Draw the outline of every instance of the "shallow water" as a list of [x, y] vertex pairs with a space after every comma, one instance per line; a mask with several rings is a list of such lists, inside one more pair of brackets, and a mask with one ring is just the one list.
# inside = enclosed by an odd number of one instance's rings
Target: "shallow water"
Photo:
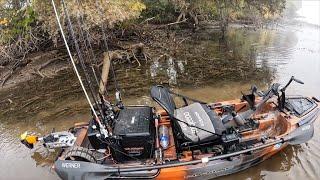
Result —
[[[297, 20], [287, 20], [276, 25], [270, 25], [265, 28], [256, 30], [248, 28], [230, 28], [225, 41], [220, 40], [215, 30], [200, 31], [184, 42], [186, 45], [178, 49], [175, 56], [156, 60], [138, 69], [134, 68], [124, 71], [118, 68], [120, 85], [123, 89], [124, 100], [126, 104], [155, 104], [150, 100], [148, 90], [150, 85], [160, 83], [168, 84], [176, 91], [201, 100], [211, 102], [240, 97], [241, 92], [249, 89], [252, 84], [256, 84], [260, 87], [265, 87], [273, 82], [285, 83], [292, 75], [304, 81], [305, 85], [293, 84], [288, 90], [289, 94], [299, 94], [320, 97], [320, 22], [313, 18], [317, 13], [320, 18], [320, 7], [316, 0], [312, 5], [310, 1], [301, 3], [300, 15], [307, 17]], [[49, 169], [54, 157], [54, 153], [49, 153], [42, 149], [28, 150], [19, 142], [19, 135], [27, 130], [44, 134], [49, 132], [54, 128], [58, 130], [66, 129], [79, 121], [86, 121], [89, 117], [86, 103], [78, 85], [71, 80], [73, 75], [67, 72], [55, 79], [36, 84], [25, 83], [23, 86], [12, 90], [16, 97], [9, 93], [1, 96], [1, 101], [8, 99], [13, 100], [0, 103], [1, 110], [0, 117], [0, 179], [57, 179], [56, 174]], [[221, 178], [224, 179], [319, 179], [320, 175], [320, 157], [319, 153], [320, 147], [320, 122], [317, 120], [315, 127], [315, 135], [308, 143], [297, 146], [290, 146], [270, 159], [245, 171]], [[311, 10], [313, 15], [309, 18]]]

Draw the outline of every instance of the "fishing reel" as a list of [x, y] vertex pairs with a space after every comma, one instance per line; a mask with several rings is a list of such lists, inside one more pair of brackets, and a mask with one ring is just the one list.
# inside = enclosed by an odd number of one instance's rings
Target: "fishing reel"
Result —
[[119, 109], [123, 109], [124, 107], [122, 100], [121, 94], [120, 91], [116, 91], [115, 97], [116, 101], [116, 105]]
[[[119, 109], [123, 109], [124, 107], [122, 100], [120, 91], [116, 91], [115, 96], [115, 104], [113, 104], [110, 102], [104, 99], [103, 98], [103, 102], [100, 105], [102, 109], [103, 116], [99, 116], [103, 119], [103, 123], [108, 126], [111, 125], [116, 117], [116, 115]], [[100, 108], [95, 108], [95, 109], [97, 112], [97, 114], [100, 114], [99, 109]]]

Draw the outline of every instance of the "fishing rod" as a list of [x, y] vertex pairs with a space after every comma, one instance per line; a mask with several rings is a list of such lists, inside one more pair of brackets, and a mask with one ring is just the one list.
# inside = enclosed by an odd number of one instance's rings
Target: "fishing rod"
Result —
[[[85, 63], [84, 64], [84, 59], [81, 53], [80, 48], [80, 47], [76, 38], [73, 28], [68, 11], [66, 7], [65, 1], [63, 0], [61, 0], [64, 12], [66, 16], [67, 21], [69, 30], [71, 34], [72, 38], [74, 42], [75, 48], [76, 49], [80, 64], [84, 73], [86, 82], [88, 86], [92, 97], [95, 104], [98, 104], [98, 100], [97, 102], [96, 97], [93, 89], [91, 83], [90, 76], [89, 78], [88, 74]], [[103, 113], [100, 114], [103, 115]]]
[[[62, 2], [63, 8], [67, 18], [69, 29], [73, 38], [74, 42], [81, 66], [84, 72], [87, 83], [90, 89], [91, 94], [99, 111], [100, 111], [102, 118], [105, 119], [105, 114], [104, 109], [106, 109], [106, 108], [102, 106], [107, 106], [107, 109], [112, 109], [111, 104], [112, 103], [108, 102], [104, 99], [102, 94], [99, 95], [101, 102], [100, 104], [97, 100], [98, 99], [95, 95], [93, 88], [91, 84], [90, 78], [88, 75], [84, 61], [79, 48], [79, 45], [76, 38], [72, 25], [68, 11], [66, 4], [64, 0], [62, 0]], [[83, 33], [79, 19], [79, 13], [80, 13], [78, 9], [78, 19], [77, 17], [80, 33], [80, 39], [82, 36], [83, 41], [85, 41]], [[99, 86], [98, 78], [97, 77], [95, 71], [91, 65], [93, 73], [97, 83], [97, 86]], [[89, 50], [88, 49], [85, 42], [86, 53], [87, 51], [87, 54]], [[89, 58], [91, 62], [92, 65], [92, 59], [90, 58]], [[88, 38], [89, 34], [87, 31], [87, 36]], [[105, 85], [105, 84], [102, 80], [103, 84], [104, 87]], [[108, 127], [108, 124], [105, 125]], [[76, 2], [76, 3], [80, 4], [77, 2]], [[91, 49], [92, 51], [92, 46]]]
[[[90, 34], [86, 28], [84, 27], [85, 25], [83, 15], [78, 7], [77, 12], [77, 24], [79, 28], [80, 34], [80, 39], [84, 42], [85, 52], [87, 56], [91, 63], [90, 67], [93, 74], [94, 78], [96, 82], [97, 87], [101, 86], [100, 85], [99, 80], [100, 79], [101, 82], [104, 87], [106, 86], [105, 82], [102, 80], [102, 76], [99, 70], [98, 73], [97, 73], [95, 68], [94, 65], [97, 65], [98, 63], [97, 59], [93, 51], [93, 49], [90, 40]], [[106, 91], [102, 92], [98, 91], [100, 100], [101, 102], [105, 102], [107, 101], [103, 98], [106, 94]], [[99, 102], [98, 107], [99, 105], [103, 115], [105, 115], [103, 110], [101, 109], [107, 109], [103, 107], [106, 104], [104, 103], [100, 103]], [[81, 6], [79, 0], [74, 0], [75, 3], [82, 7], [82, 3]], [[98, 77], [97, 74], [99, 75], [99, 79]]]
[[[84, 27], [85, 25], [85, 23], [83, 15], [80, 10], [79, 8], [78, 10], [78, 21], [79, 27], [82, 26], [83, 26], [84, 31], [85, 35], [84, 40], [85, 38], [85, 45], [88, 52], [89, 49], [89, 53], [87, 54], [90, 54], [92, 58], [90, 58], [90, 59], [92, 63], [92, 59], [94, 60], [94, 64], [97, 65], [98, 65], [97, 57], [96, 57], [91, 44], [90, 39], [91, 39], [90, 32]], [[106, 87], [106, 83], [102, 80], [102, 73], [99, 71], [96, 73], [95, 69], [92, 65], [91, 67], [92, 71], [97, 83], [97, 87], [98, 85], [99, 87], [101, 82], [103, 86]], [[107, 91], [104, 91], [103, 94], [99, 91], [98, 90], [101, 102], [106, 102], [107, 103], [110, 105], [112, 103], [105, 101], [107, 100], [103, 97], [107, 96]], [[79, 0], [75, 0], [76, 5], [77, 3], [83, 10], [83, 4]], [[89, 48], [87, 48], [86, 44], [88, 44]], [[103, 104], [101, 103], [101, 107]], [[100, 79], [100, 83], [99, 80], [97, 79]], [[109, 58], [110, 60], [110, 55]], [[99, 70], [99, 68], [97, 69]], [[99, 76], [99, 78], [97, 77]], [[97, 75], [98, 73], [98, 76]]]
[[[93, 64], [97, 65], [98, 63], [97, 59], [92, 49], [93, 49], [90, 41], [90, 37], [89, 33], [84, 26], [85, 26], [83, 15], [80, 11], [80, 9], [77, 9], [77, 24], [79, 28], [80, 32], [80, 37], [84, 43], [85, 51], [91, 63], [91, 69], [96, 81], [98, 87], [99, 85], [99, 80], [97, 79], [101, 79], [101, 73], [97, 72], [93, 65]], [[80, 4], [79, 0], [74, 0], [74, 2], [80, 6]], [[98, 78], [97, 74], [100, 76]]]
[[[113, 77], [115, 89], [116, 89], [116, 99], [120, 99], [119, 100], [121, 104], [121, 95], [118, 87], [118, 83], [116, 77], [115, 71], [113, 65], [112, 61], [110, 64], [110, 65]], [[111, 61], [111, 57], [110, 56], [108, 44], [105, 31], [105, 28], [102, 22], [100, 26], [102, 33], [103, 37], [103, 41], [107, 52], [108, 57]], [[103, 17], [103, 13], [101, 7], [100, 8], [99, 4], [97, 0], [95, 0], [96, 6], [101, 17], [102, 15]]]
[[[110, 136], [108, 131], [103, 124], [102, 124], [98, 115], [94, 108], [89, 96], [84, 85], [81, 77], [76, 66], [76, 64], [71, 53], [68, 43], [66, 39], [64, 31], [61, 24], [59, 15], [55, 4], [54, 0], [51, 0], [52, 5], [54, 10], [57, 22], [65, 45], [69, 56], [74, 70], [79, 81], [82, 89], [88, 102], [94, 116], [96, 120], [100, 127], [100, 132], [106, 137]], [[62, 1], [64, 4], [63, 0]]]
[[[82, 26], [80, 20], [79, 13], [80, 13], [78, 9], [77, 18], [76, 17], [77, 21], [77, 24], [79, 28], [78, 27], [79, 31], [79, 39], [80, 43], [82, 41], [84, 45], [84, 51], [83, 51], [85, 55], [86, 59], [89, 59], [91, 63], [91, 68], [92, 72], [96, 77], [96, 73], [95, 70], [92, 65], [92, 59], [95, 57], [91, 58], [90, 55], [91, 57], [91, 53], [89, 53], [89, 49], [87, 45], [87, 39], [85, 39], [84, 33], [81, 26]], [[99, 78], [95, 78], [97, 86], [99, 84], [98, 79]]]
[[[80, 31], [80, 35], [85, 43], [85, 48], [87, 53], [91, 55], [92, 58], [88, 58], [92, 61], [93, 58], [95, 64], [98, 64], [96, 57], [92, 49], [93, 49], [91, 44], [90, 41], [90, 33], [84, 27], [83, 31], [81, 27], [84, 26], [84, 17], [79, 8], [78, 10], [77, 17], [77, 21]], [[118, 103], [118, 105], [122, 105], [121, 99], [121, 95], [118, 87], [118, 83], [116, 79], [116, 76], [114, 68], [113, 63], [110, 63], [110, 67], [112, 72], [114, 83], [116, 91], [116, 99], [121, 103]], [[100, 27], [102, 32], [104, 45], [105, 46], [108, 58], [111, 60], [109, 49], [106, 36], [105, 29], [103, 24], [101, 24]], [[101, 102], [104, 102], [110, 105], [111, 103], [104, 98], [106, 94], [107, 96], [107, 91], [104, 91], [102, 95], [100, 91], [99, 92], [99, 96], [101, 100]], [[98, 86], [99, 86], [99, 83], [97, 74], [94, 69], [92, 65], [91, 67], [92, 71], [95, 78]], [[98, 74], [100, 78], [100, 84], [101, 82], [104, 87], [106, 87], [106, 83], [102, 80], [102, 76], [100, 72], [98, 70]], [[97, 1], [96, 2], [96, 6], [99, 11], [100, 16], [103, 16], [102, 10]], [[83, 4], [78, 0], [74, 0], [74, 1], [78, 6], [83, 8]], [[105, 104], [101, 104], [101, 106], [103, 105]]]

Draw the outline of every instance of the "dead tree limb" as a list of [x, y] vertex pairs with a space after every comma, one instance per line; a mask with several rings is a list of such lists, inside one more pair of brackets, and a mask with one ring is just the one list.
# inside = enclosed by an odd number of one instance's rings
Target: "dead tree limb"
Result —
[[181, 21], [178, 21], [167, 24], [161, 26], [159, 27], [164, 27], [173, 25], [183, 23], [187, 21], [187, 19], [185, 19]]

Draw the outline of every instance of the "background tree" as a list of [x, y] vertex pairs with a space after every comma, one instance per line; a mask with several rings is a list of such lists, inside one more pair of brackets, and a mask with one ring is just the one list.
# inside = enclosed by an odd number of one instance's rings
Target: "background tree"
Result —
[[[81, 26], [92, 35], [92, 43], [99, 43], [101, 39], [101, 34], [99, 26], [103, 25], [113, 32], [112, 29], [131, 27], [127, 24], [136, 25], [133, 27], [140, 27], [140, 22], [153, 17], [152, 23], [163, 23], [182, 22], [196, 27], [202, 22], [214, 21], [219, 23], [222, 33], [226, 30], [228, 23], [234, 21], [242, 21], [254, 23], [272, 19], [279, 17], [285, 7], [286, 0], [107, 0], [65, 0], [72, 21], [75, 26]], [[51, 1], [45, 0], [0, 0], [0, 65], [12, 61], [23, 59], [27, 53], [38, 50], [58, 44], [60, 37], [52, 7]], [[60, 0], [55, 0], [61, 15], [61, 19], [65, 29], [66, 23]], [[77, 23], [80, 18], [82, 23]], [[75, 33], [79, 36], [79, 31]], [[74, 27], [76, 30], [81, 28]]]

